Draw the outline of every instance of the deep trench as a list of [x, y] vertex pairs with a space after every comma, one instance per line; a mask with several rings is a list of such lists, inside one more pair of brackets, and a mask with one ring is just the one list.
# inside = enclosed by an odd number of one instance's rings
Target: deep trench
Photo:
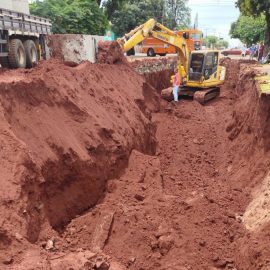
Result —
[[[37, 242], [44, 218], [48, 220], [53, 229], [61, 234], [73, 219], [86, 213], [102, 202], [106, 194], [106, 182], [111, 179], [118, 179], [125, 173], [131, 152], [135, 149], [147, 155], [157, 155], [157, 142], [163, 183], [163, 192], [168, 199], [161, 198], [166, 202], [173, 198], [180, 198], [180, 203], [169, 205], [164, 204], [164, 213], [159, 213], [176, 232], [174, 249], [168, 256], [145, 260], [145, 253], [129, 268], [133, 270], [144, 269], [164, 269], [162, 263], [177, 260], [178, 266], [185, 265], [189, 269], [235, 269], [239, 270], [260, 269], [262, 262], [259, 255], [255, 258], [248, 256], [250, 234], [236, 217], [236, 213], [242, 215], [251, 199], [252, 188], [267, 174], [270, 145], [269, 133], [270, 111], [269, 97], [259, 98], [255, 91], [254, 77], [239, 78], [240, 62], [228, 62], [227, 82], [223, 89], [224, 95], [203, 107], [190, 101], [181, 101], [176, 107], [164, 102], [158, 110], [154, 105], [152, 113], [144, 104], [149, 100], [157, 102], [158, 96], [148, 95], [152, 90], [159, 94], [161, 89], [169, 87], [172, 69], [145, 75], [147, 83], [143, 85], [144, 100], [135, 100], [138, 108], [152, 123], [145, 127], [144, 141], [130, 149], [125, 149], [120, 146], [109, 152], [103, 147], [89, 147], [88, 152], [96, 161], [92, 163], [80, 160], [76, 154], [71, 151], [68, 153], [54, 145], [54, 149], [58, 157], [57, 161], [48, 160], [40, 171], [30, 162], [24, 166], [29, 170], [29, 176], [23, 190], [28, 195], [28, 206], [27, 211], [32, 215], [28, 224], [28, 240], [33, 243]], [[0, 239], [3, 244], [0, 249], [4, 249], [11, 241], [0, 232]], [[44, 217], [39, 207], [42, 202], [44, 206]], [[145, 264], [145, 268], [139, 268], [140, 259]], [[249, 98], [246, 92], [246, 88], [253, 92]], [[104, 130], [103, 136], [111, 137], [109, 133]], [[152, 135], [155, 135], [159, 142], [153, 140]], [[256, 166], [260, 167], [260, 172], [256, 171]], [[248, 241], [242, 247], [243, 241]], [[266, 157], [262, 160], [262, 153]], [[110, 159], [114, 153], [114, 160]], [[34, 181], [41, 178], [41, 182]], [[157, 124], [153, 123], [158, 118]]]
[[[135, 149], [145, 154], [151, 155], [155, 155], [156, 151], [156, 141], [151, 137], [155, 136], [156, 129], [155, 124], [151, 123], [145, 127], [144, 139], [141, 141], [141, 145], [134, 145], [134, 148], [127, 150], [120, 146], [112, 152], [107, 150], [102, 146], [97, 148], [89, 149], [89, 155], [97, 161], [89, 163], [82, 161], [73, 153], [64, 153], [62, 149], [54, 147], [58, 157], [58, 162], [48, 160], [44, 165], [41, 173], [45, 181], [41, 186], [42, 202], [44, 205], [45, 214], [48, 219], [51, 226], [58, 232], [63, 232], [72, 219], [89, 211], [97, 204], [101, 203], [106, 193], [106, 184], [108, 180], [120, 178], [127, 168], [130, 154]], [[153, 88], [152, 83], [143, 83], [143, 90], [144, 100], [135, 100], [139, 109], [150, 121], [152, 116], [150, 110], [159, 110], [159, 103], [158, 92]], [[155, 82], [154, 87], [159, 79], [162, 81], [162, 86], [166, 87], [170, 85], [170, 71], [166, 70], [163, 72], [159, 72], [151, 74], [151, 82]], [[38, 239], [38, 228], [35, 234], [30, 233], [33, 243]], [[149, 110], [145, 104], [154, 104]], [[104, 164], [108, 165], [104, 169]]]

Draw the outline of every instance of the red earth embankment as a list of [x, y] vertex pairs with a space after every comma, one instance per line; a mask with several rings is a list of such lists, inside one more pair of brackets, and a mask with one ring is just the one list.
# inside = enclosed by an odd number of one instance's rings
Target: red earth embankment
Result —
[[56, 235], [52, 229], [60, 231], [74, 218], [95, 205], [104, 195], [104, 191], [107, 180], [121, 175], [128, 163], [129, 155], [133, 149], [149, 154], [154, 154], [156, 146], [155, 133], [155, 128], [151, 121], [151, 112], [159, 109], [159, 100], [149, 85], [127, 65], [119, 64], [115, 67], [108, 65], [93, 65], [86, 62], [73, 68], [56, 61], [43, 62], [37, 69], [29, 71], [7, 71], [0, 74], [0, 116], [1, 166], [0, 181], [1, 185], [0, 200], [0, 258], [1, 264], [7, 265], [20, 262], [24, 255], [18, 252], [17, 247], [23, 243], [27, 246], [38, 241], [47, 241], [49, 235]]

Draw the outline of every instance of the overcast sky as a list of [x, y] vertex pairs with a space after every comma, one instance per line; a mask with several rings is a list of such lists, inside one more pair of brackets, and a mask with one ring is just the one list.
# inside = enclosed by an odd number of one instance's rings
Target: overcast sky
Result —
[[229, 40], [231, 44], [231, 46], [235, 46], [239, 44], [239, 40], [230, 40], [229, 33], [231, 23], [237, 20], [239, 14], [239, 10], [235, 6], [235, 0], [189, 0], [189, 6], [192, 11], [192, 22], [193, 24], [196, 15], [198, 12], [199, 24], [199, 29], [203, 30], [204, 34], [211, 35], [215, 35], [225, 39]]

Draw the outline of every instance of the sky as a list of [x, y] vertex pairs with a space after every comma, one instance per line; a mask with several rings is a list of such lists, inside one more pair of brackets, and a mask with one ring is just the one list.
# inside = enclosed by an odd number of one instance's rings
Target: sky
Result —
[[197, 13], [198, 13], [198, 28], [204, 32], [204, 35], [215, 35], [219, 37], [229, 41], [231, 47], [239, 46], [240, 41], [238, 40], [230, 39], [229, 33], [230, 29], [230, 26], [232, 22], [236, 21], [239, 15], [239, 10], [235, 6], [235, 0], [189, 0], [189, 4], [188, 4], [191, 9], [192, 13], [192, 22], [193, 24]]

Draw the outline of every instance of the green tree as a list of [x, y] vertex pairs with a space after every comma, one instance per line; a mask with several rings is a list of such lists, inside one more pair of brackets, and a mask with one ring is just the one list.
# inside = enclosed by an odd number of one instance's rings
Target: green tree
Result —
[[140, 11], [137, 5], [130, 5], [128, 9], [118, 10], [114, 13], [111, 21], [112, 23], [112, 29], [118, 37], [123, 35], [133, 29], [138, 25], [141, 23], [137, 20]]
[[162, 4], [163, 0], [153, 0], [137, 1], [131, 0], [127, 6], [121, 10], [117, 10], [114, 14], [111, 21], [113, 26], [112, 27], [113, 31], [119, 36], [123, 36], [126, 33], [135, 28], [139, 25], [145, 23], [149, 18], [154, 18], [158, 21], [162, 21], [163, 11], [163, 6]]
[[231, 37], [240, 39], [243, 43], [247, 44], [247, 46], [251, 46], [251, 45], [264, 40], [265, 32], [266, 28], [266, 24], [264, 15], [259, 16], [256, 18], [249, 16], [240, 15], [240, 16], [236, 22], [232, 23], [230, 33]]
[[169, 0], [129, 0], [127, 4], [123, 6], [121, 10], [116, 10], [113, 15], [111, 21], [113, 26], [113, 30], [118, 36], [122, 36], [139, 25], [147, 21], [148, 19], [153, 18], [167, 26], [168, 28], [172, 29], [176, 28], [180, 29], [189, 25], [190, 19], [190, 10], [186, 7], [187, 0], [179, 0], [175, 1]]
[[219, 40], [216, 46], [218, 48], [216, 49], [228, 48], [229, 46], [229, 42], [225, 40]]
[[190, 24], [190, 8], [187, 6], [188, 0], [165, 0], [165, 9], [167, 24], [168, 28], [173, 29], [177, 28], [178, 29], [187, 28]]
[[268, 0], [237, 0], [236, 3], [243, 15], [253, 16], [255, 17], [259, 17], [263, 14], [265, 16], [266, 24], [265, 43], [269, 46], [270, 44], [270, 1]]
[[105, 31], [108, 24], [107, 18], [103, 12], [103, 9], [99, 8], [97, 1], [93, 0], [38, 0], [30, 4], [30, 9], [32, 14], [44, 17], [51, 19], [53, 26], [53, 32], [56, 33], [95, 34], [99, 35], [103, 35]]
[[208, 36], [203, 39], [203, 46], [205, 46], [209, 48], [217, 49], [228, 48], [229, 44], [229, 42], [225, 40], [218, 38], [220, 37], [214, 36]]
[[108, 0], [102, 5], [104, 5], [108, 19], [111, 20], [112, 18], [112, 17], [116, 11], [120, 11], [123, 10], [124, 6], [127, 4], [128, 0]]
[[208, 36], [204, 38], [203, 41], [203, 45], [209, 48], [215, 48], [218, 43], [219, 40], [218, 37], [214, 36]]

